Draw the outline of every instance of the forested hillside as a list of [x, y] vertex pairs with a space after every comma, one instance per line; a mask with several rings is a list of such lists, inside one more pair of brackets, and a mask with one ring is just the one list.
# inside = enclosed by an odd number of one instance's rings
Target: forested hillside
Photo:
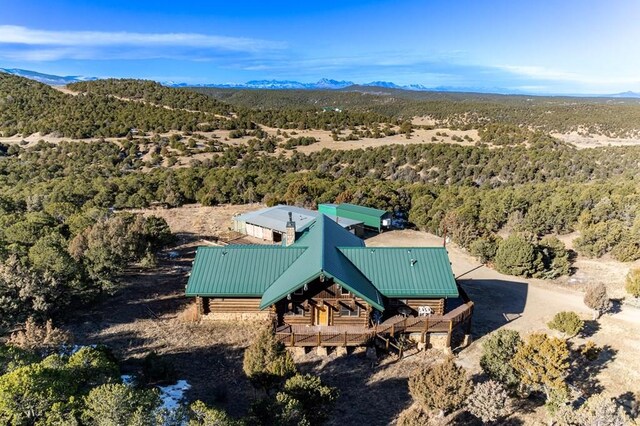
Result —
[[[319, 202], [350, 202], [409, 213], [409, 221], [420, 228], [440, 234], [446, 227], [455, 242], [490, 261], [500, 243], [498, 232], [527, 234], [527, 241], [546, 254], [543, 236], [581, 231], [581, 236], [573, 244], [580, 254], [596, 257], [609, 253], [623, 262], [640, 258], [640, 193], [638, 189], [640, 147], [609, 147], [579, 150], [546, 134], [516, 126], [490, 124], [479, 131], [482, 140], [494, 146], [442, 144], [387, 145], [361, 150], [323, 150], [305, 155], [295, 151], [296, 146], [314, 143], [313, 139], [291, 138], [284, 146], [293, 151], [290, 156], [272, 155], [278, 139], [257, 128], [250, 130], [253, 139], [236, 145], [189, 132], [205, 120], [235, 131], [241, 138], [255, 122], [281, 128], [315, 127], [333, 129], [357, 125], [378, 126], [386, 117], [370, 112], [320, 112], [310, 109], [249, 109], [227, 105], [184, 89], [170, 89], [154, 83], [131, 80], [114, 80], [80, 83], [73, 87], [82, 94], [72, 96], [24, 79], [0, 75], [2, 132], [54, 131], [64, 135], [128, 135], [116, 142], [75, 142], [0, 145], [0, 252], [9, 278], [21, 273], [26, 284], [39, 277], [54, 280], [37, 288], [45, 289], [54, 284], [65, 289], [65, 300], [58, 300], [59, 294], [28, 294], [9, 286], [4, 290], [3, 324], [8, 327], [25, 319], [25, 307], [46, 317], [54, 314], [75, 298], [93, 297], [110, 286], [119, 269], [114, 265], [151, 258], [161, 243], [154, 241], [164, 224], [146, 223], [135, 217], [113, 215], [112, 209], [142, 208], [158, 202], [170, 207], [197, 202], [206, 205], [255, 202], [296, 204], [314, 207]], [[133, 240], [121, 242], [130, 248], [99, 257], [92, 264], [91, 242], [123, 228]], [[611, 109], [623, 115], [637, 107], [630, 104], [616, 106], [593, 102], [575, 108]], [[566, 268], [553, 272], [552, 259], [545, 259], [546, 266], [527, 272], [532, 275], [566, 273]], [[180, 128], [184, 134], [161, 138], [155, 131]], [[190, 161], [188, 167], [174, 168], [177, 153]], [[515, 111], [519, 101], [508, 100], [497, 106]], [[446, 101], [455, 109], [463, 109], [466, 103]], [[132, 126], [148, 133], [131, 137]]]
[[488, 123], [507, 124], [528, 127], [546, 132], [564, 132], [578, 131], [585, 134], [602, 134], [613, 137], [637, 137], [640, 133], [640, 103], [637, 99], [546, 97], [460, 93], [424, 92], [369, 88], [359, 90], [348, 88], [338, 91], [294, 90], [248, 90], [201, 88], [191, 88], [196, 91], [224, 101], [238, 107], [268, 109], [291, 108], [316, 109], [329, 106], [356, 111], [377, 113], [392, 118], [407, 119], [416, 116], [428, 115], [440, 124], [456, 128], [480, 128]]
[[[37, 132], [77, 139], [63, 142], [23, 141], [15, 137], [0, 146], [0, 420], [17, 424], [102, 424], [98, 419], [120, 416], [119, 424], [185, 424], [187, 418], [194, 424], [243, 424], [229, 418], [225, 412], [195, 402], [171, 422], [161, 416], [159, 395], [150, 389], [161, 380], [174, 380], [172, 368], [152, 352], [143, 359], [141, 381], [135, 388], [122, 383], [118, 363], [107, 348], [99, 347], [67, 352], [69, 342], [64, 332], [53, 328], [47, 319], [62, 325], [82, 308], [113, 297], [126, 270], [134, 265], [143, 274], [157, 266], [157, 255], [176, 240], [164, 219], [126, 211], [160, 204], [168, 209], [196, 202], [206, 206], [260, 202], [270, 205], [281, 203], [311, 207], [324, 202], [349, 202], [398, 212], [415, 228], [447, 236], [473, 256], [507, 274], [551, 280], [572, 273], [573, 254], [558, 237], [578, 231], [571, 245], [580, 257], [598, 258], [607, 255], [621, 262], [640, 260], [640, 146], [579, 149], [551, 136], [552, 131], [600, 132], [614, 136], [636, 136], [640, 121], [640, 106], [633, 101], [617, 103], [597, 100], [479, 96], [463, 94], [379, 95], [354, 92], [235, 91], [171, 89], [149, 81], [109, 80], [73, 84], [74, 96], [22, 78], [0, 74], [0, 131], [3, 137]], [[311, 376], [296, 375], [281, 384], [276, 397], [288, 403], [263, 400], [248, 413], [247, 424], [320, 424], [318, 404], [332, 405], [336, 392]], [[411, 137], [415, 127], [408, 121], [416, 114], [427, 114], [448, 128], [478, 128], [453, 143], [420, 143]], [[320, 143], [306, 129], [332, 134], [331, 145], [367, 138], [377, 141], [393, 135], [411, 144], [389, 144], [354, 150], [323, 149], [305, 154], [299, 149]], [[232, 375], [234, 390], [240, 374], [226, 363], [241, 358], [238, 352], [214, 341], [215, 350], [183, 359], [192, 371], [194, 359], [222, 359], [221, 369]], [[148, 297], [161, 299], [154, 281], [138, 306], [132, 302], [136, 322], [140, 315], [157, 318], [147, 305]], [[269, 346], [270, 331], [257, 341], [272, 355], [281, 349]], [[117, 413], [105, 409], [112, 400], [125, 401]], [[128, 348], [139, 343], [125, 332], [121, 339]], [[162, 331], [161, 346], [171, 345], [169, 333]], [[34, 406], [23, 404], [27, 395]], [[219, 401], [227, 399], [222, 387]], [[211, 340], [210, 328], [202, 332]]]
[[[0, 133], [4, 136], [12, 136], [17, 133], [27, 136], [37, 132], [78, 139], [97, 137], [123, 137], [133, 131], [162, 133], [171, 130], [192, 131], [199, 130], [246, 128], [247, 124], [240, 124], [236, 121], [217, 117], [205, 113], [166, 108], [155, 105], [118, 99], [118, 94], [106, 95], [98, 91], [75, 96], [63, 93], [43, 84], [7, 74], [0, 74]], [[204, 100], [208, 106], [216, 105], [216, 111], [226, 113], [228, 109], [213, 101]], [[180, 96], [169, 97], [160, 99], [171, 104], [180, 102]], [[103, 83], [96, 83], [98, 88]]]

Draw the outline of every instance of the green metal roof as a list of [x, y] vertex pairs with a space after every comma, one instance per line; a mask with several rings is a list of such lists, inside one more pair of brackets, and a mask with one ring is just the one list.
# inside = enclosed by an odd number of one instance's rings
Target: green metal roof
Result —
[[337, 210], [342, 210], [356, 213], [364, 215], [372, 216], [380, 218], [386, 214], [387, 214], [387, 211], [373, 208], [346, 203], [342, 203], [337, 206]]
[[355, 205], [347, 203], [337, 205], [336, 210], [336, 216], [362, 221], [365, 225], [379, 230], [381, 225], [381, 218], [389, 212], [373, 208]]
[[302, 234], [292, 246], [253, 246], [202, 247], [198, 248], [186, 291], [186, 296], [231, 297], [262, 297], [260, 307], [264, 309], [322, 275], [331, 278], [379, 310], [384, 310], [383, 296], [397, 298], [424, 297], [458, 297], [458, 291], [446, 250], [442, 248], [366, 248], [362, 240], [344, 229], [325, 215], [320, 215]]
[[262, 246], [248, 245], [238, 245], [222, 247], [198, 247], [192, 270], [187, 284], [186, 295], [191, 296], [261, 297], [268, 286], [276, 280], [306, 249], [301, 247]]
[[292, 247], [305, 247], [306, 249], [295, 261], [264, 293], [261, 303], [261, 308], [267, 307], [300, 288], [305, 284], [323, 274], [330, 277], [355, 294], [364, 299], [377, 309], [384, 310], [382, 296], [372, 284], [337, 248], [338, 246], [351, 247], [364, 247], [364, 242], [359, 238], [344, 229], [326, 216], [321, 214], [314, 223], [310, 225]]
[[405, 297], [458, 297], [458, 290], [446, 249], [442, 247], [416, 248], [364, 248], [340, 247], [339, 249], [373, 284], [384, 296], [396, 298]]

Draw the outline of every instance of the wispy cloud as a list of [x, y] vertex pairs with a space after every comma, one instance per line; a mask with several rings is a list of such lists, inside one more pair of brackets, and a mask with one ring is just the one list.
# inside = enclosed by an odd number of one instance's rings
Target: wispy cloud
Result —
[[537, 66], [523, 66], [505, 65], [496, 67], [497, 68], [521, 77], [527, 78], [534, 81], [539, 81], [565, 83], [570, 83], [586, 85], [596, 88], [600, 86], [631, 85], [636, 85], [640, 84], [640, 79], [635, 76], [615, 75], [597, 76], [559, 70]]
[[[124, 32], [84, 31], [60, 31], [33, 29], [21, 26], [0, 25], [0, 57], [32, 61], [47, 61], [63, 59], [110, 59], [143, 58], [178, 58], [182, 55], [187, 56], [195, 55], [195, 59], [213, 57], [216, 52], [241, 53], [252, 54], [286, 49], [286, 44], [282, 42], [242, 37], [233, 37], [193, 33], [152, 33]], [[132, 50], [136, 52], [136, 56], [131, 55]]]

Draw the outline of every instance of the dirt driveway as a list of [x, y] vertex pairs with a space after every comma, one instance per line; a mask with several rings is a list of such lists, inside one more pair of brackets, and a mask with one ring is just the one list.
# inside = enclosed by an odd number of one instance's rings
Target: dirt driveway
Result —
[[[585, 320], [591, 320], [592, 313], [583, 303], [584, 294], [553, 282], [533, 279], [524, 279], [501, 274], [480, 264], [464, 251], [450, 244], [448, 250], [454, 273], [475, 304], [473, 325], [474, 343], [459, 353], [459, 362], [472, 372], [479, 371], [479, 360], [483, 336], [502, 327], [517, 330], [524, 334], [537, 331], [549, 332], [547, 324], [558, 311], [575, 311]], [[622, 305], [615, 313], [603, 316], [596, 324], [590, 323], [590, 336], [572, 339], [577, 343], [592, 339], [598, 346], [607, 347], [611, 358], [606, 367], [598, 375], [598, 380], [608, 392], [617, 395], [629, 390], [640, 391], [640, 310]], [[433, 246], [442, 244], [441, 238], [422, 232], [405, 230], [388, 232], [367, 240], [367, 246]], [[601, 282], [605, 276], [585, 277], [593, 282]]]

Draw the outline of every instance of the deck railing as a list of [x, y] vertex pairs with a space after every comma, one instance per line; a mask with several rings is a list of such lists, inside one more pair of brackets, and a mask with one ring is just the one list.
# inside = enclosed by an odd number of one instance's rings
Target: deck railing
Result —
[[287, 346], [358, 346], [366, 344], [377, 335], [384, 337], [407, 333], [420, 333], [424, 336], [429, 333], [447, 333], [449, 340], [453, 329], [469, 321], [473, 311], [473, 302], [467, 300], [464, 304], [444, 315], [440, 316], [433, 315], [429, 316], [409, 317], [395, 316], [373, 327], [339, 326], [311, 327], [286, 325], [276, 328], [276, 339]]

